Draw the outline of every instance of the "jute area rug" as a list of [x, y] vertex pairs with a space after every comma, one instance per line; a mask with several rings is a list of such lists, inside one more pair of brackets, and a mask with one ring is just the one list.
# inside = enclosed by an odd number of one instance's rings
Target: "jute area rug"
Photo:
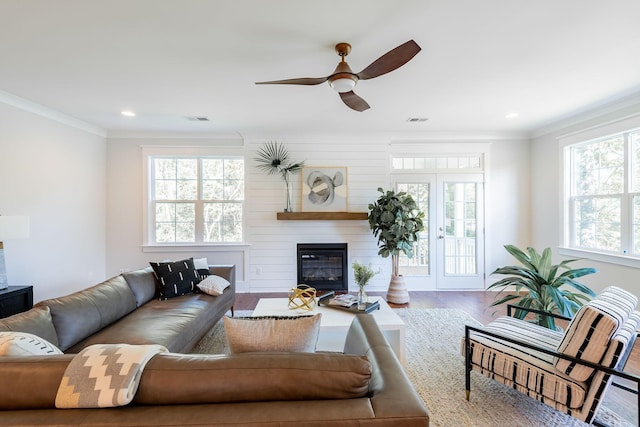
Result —
[[[481, 325], [465, 312], [458, 309], [415, 309], [403, 308], [394, 310], [406, 322], [406, 371], [414, 386], [425, 403], [430, 415], [430, 426], [437, 427], [486, 426], [533, 427], [542, 426], [583, 427], [587, 425], [507, 387], [473, 372], [471, 383], [471, 398], [469, 402], [465, 400], [463, 359], [460, 353], [461, 339], [464, 335], [464, 324]], [[229, 353], [223, 326], [219, 321], [194, 349], [192, 353], [218, 354]], [[601, 407], [597, 419], [606, 424], [617, 427], [632, 426], [606, 408]], [[249, 315], [249, 311], [238, 311], [235, 316]]]

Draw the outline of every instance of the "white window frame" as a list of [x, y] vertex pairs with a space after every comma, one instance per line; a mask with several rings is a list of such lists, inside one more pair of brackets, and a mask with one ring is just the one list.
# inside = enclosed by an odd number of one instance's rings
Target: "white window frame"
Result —
[[[242, 201], [243, 209], [242, 227], [243, 233], [242, 242], [208, 242], [198, 241], [197, 237], [195, 242], [176, 242], [160, 243], [154, 241], [155, 233], [153, 229], [155, 222], [151, 216], [154, 212], [151, 191], [153, 187], [151, 164], [153, 158], [161, 157], [172, 158], [240, 158], [244, 160], [246, 165], [246, 157], [242, 148], [230, 146], [216, 147], [179, 147], [157, 146], [142, 146], [143, 206], [143, 242], [142, 247], [144, 252], [165, 252], [169, 250], [175, 252], [190, 252], [224, 250], [229, 247], [247, 246], [245, 239], [246, 208], [245, 201]], [[203, 204], [202, 200], [195, 200], [195, 204]], [[245, 184], [246, 182], [246, 168], [245, 170]], [[196, 233], [199, 228], [196, 224]]]
[[[563, 180], [563, 190], [560, 195], [560, 242], [559, 254], [567, 256], [586, 258], [601, 262], [631, 267], [640, 268], [640, 255], [633, 256], [627, 253], [607, 252], [571, 246], [571, 231], [572, 223], [569, 217], [571, 213], [571, 160], [569, 156], [569, 146], [594, 141], [613, 136], [618, 134], [636, 131], [640, 128], [640, 113], [635, 113], [628, 116], [602, 123], [598, 125], [557, 137], [558, 142], [560, 163], [560, 176]], [[630, 193], [625, 184], [625, 190], [622, 210], [626, 205], [626, 198]], [[622, 237], [623, 242], [627, 239], [632, 239], [631, 235]], [[629, 224], [628, 230], [632, 230]]]

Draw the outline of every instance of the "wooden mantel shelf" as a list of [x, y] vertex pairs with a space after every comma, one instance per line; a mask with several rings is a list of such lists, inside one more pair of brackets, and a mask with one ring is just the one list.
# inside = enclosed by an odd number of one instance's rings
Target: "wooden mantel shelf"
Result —
[[369, 214], [365, 212], [277, 212], [277, 220], [367, 220]]

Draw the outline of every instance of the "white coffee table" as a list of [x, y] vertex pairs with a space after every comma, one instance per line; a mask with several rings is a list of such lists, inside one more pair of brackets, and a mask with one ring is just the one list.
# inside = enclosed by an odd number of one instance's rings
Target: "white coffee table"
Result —
[[[288, 309], [288, 298], [262, 298], [258, 302], [251, 316], [294, 316], [298, 315], [322, 313], [321, 323], [317, 346], [317, 350], [343, 352], [347, 333], [355, 314], [338, 309], [321, 306], [315, 307], [312, 311], [299, 309], [293, 310]], [[381, 297], [369, 297], [369, 302], [378, 301], [381, 308], [370, 313], [376, 321], [399, 360], [404, 364], [405, 360], [405, 325], [403, 321], [388, 305]]]

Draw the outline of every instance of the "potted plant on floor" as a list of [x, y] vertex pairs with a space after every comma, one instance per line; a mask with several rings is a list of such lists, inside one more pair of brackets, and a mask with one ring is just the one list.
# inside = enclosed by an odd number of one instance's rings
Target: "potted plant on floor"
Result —
[[[494, 306], [509, 302], [515, 303], [519, 306], [536, 309], [549, 313], [554, 313], [569, 317], [573, 317], [580, 307], [596, 294], [590, 288], [575, 279], [587, 275], [597, 273], [596, 269], [587, 267], [583, 268], [569, 269], [568, 264], [580, 260], [576, 259], [563, 260], [560, 264], [552, 265], [551, 256], [551, 249], [546, 247], [540, 255], [534, 248], [528, 247], [525, 252], [513, 245], [504, 245], [505, 249], [523, 265], [499, 267], [492, 274], [510, 275], [489, 286], [487, 290], [500, 289], [495, 301], [490, 306]], [[557, 329], [553, 317], [537, 315], [535, 321], [538, 325], [551, 329]], [[527, 312], [523, 310], [516, 310], [515, 316], [522, 319], [526, 316]], [[502, 292], [515, 288], [515, 294], [511, 294], [501, 297]], [[564, 285], [575, 288], [578, 292], [563, 288]], [[523, 290], [528, 291], [521, 294]]]
[[424, 214], [418, 207], [412, 196], [404, 192], [385, 191], [381, 188], [377, 188], [382, 194], [376, 201], [368, 206], [369, 210], [368, 219], [370, 228], [378, 239], [379, 250], [378, 254], [385, 258], [391, 256], [392, 260], [392, 271], [390, 283], [387, 295], [387, 300], [392, 303], [399, 304], [405, 304], [409, 302], [409, 295], [403, 278], [399, 273], [398, 266], [400, 253], [404, 253], [409, 258], [413, 257], [414, 244], [418, 241], [419, 234], [424, 228], [423, 220]]

